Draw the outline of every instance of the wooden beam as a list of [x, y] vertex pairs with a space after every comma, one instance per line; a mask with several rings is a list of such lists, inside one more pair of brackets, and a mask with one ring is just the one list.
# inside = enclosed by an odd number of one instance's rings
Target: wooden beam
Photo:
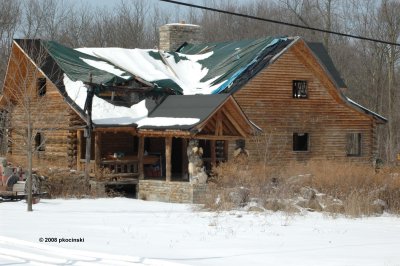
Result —
[[82, 154], [82, 150], [83, 132], [82, 130], [78, 130], [77, 133], [77, 156], [76, 167], [77, 171], [81, 171], [82, 170], [80, 166], [80, 161]]
[[139, 137], [138, 152], [138, 164], [139, 180], [143, 180], [144, 178], [143, 160], [144, 154], [144, 146], [145, 138], [142, 136]]
[[144, 129], [139, 129], [138, 131], [139, 135], [147, 137], [187, 137], [187, 138], [191, 137], [191, 132], [187, 131], [173, 130], [166, 130], [160, 131]]
[[210, 140], [210, 144], [211, 158], [211, 163], [212, 167], [215, 167], [216, 165], [216, 140]]
[[216, 115], [216, 122], [215, 131], [215, 135], [220, 136], [222, 131], [222, 123], [221, 112], [218, 112]]
[[188, 140], [186, 139], [181, 139], [182, 143], [182, 178], [185, 178], [187, 176], [188, 170], [188, 161], [187, 150], [187, 146]]
[[165, 148], [166, 166], [166, 180], [167, 182], [171, 181], [171, 162], [172, 144], [172, 137], [166, 137], [165, 140]]
[[192, 137], [196, 139], [213, 140], [234, 140], [243, 139], [243, 136], [239, 136], [233, 135], [235, 136], [229, 135], [217, 136], [213, 135], [199, 134]]
[[229, 113], [224, 110], [223, 111], [224, 115], [229, 119], [232, 124], [239, 133], [240, 134], [244, 137], [247, 137], [248, 135], [241, 127], [237, 122]]
[[101, 158], [101, 139], [102, 137], [101, 132], [95, 132], [95, 166], [96, 172], [100, 170]]
[[97, 127], [96, 126], [95, 131], [102, 132], [124, 132], [131, 133], [133, 135], [137, 135], [137, 132], [135, 128], [133, 127], [111, 127], [101, 128]]
[[225, 140], [224, 143], [224, 156], [226, 160], [229, 160], [229, 150], [228, 152], [229, 148], [229, 140]]

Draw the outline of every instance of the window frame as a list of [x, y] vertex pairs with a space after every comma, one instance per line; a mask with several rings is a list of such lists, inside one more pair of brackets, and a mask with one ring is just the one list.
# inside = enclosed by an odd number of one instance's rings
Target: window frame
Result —
[[34, 139], [35, 143], [35, 148], [37, 152], [44, 152], [45, 150], [45, 137], [43, 132], [37, 132]]
[[38, 78], [37, 79], [37, 95], [40, 97], [44, 97], [46, 95], [47, 91], [47, 79], [44, 77], [40, 77]]
[[[362, 155], [362, 133], [360, 132], [351, 132], [346, 134], [346, 156], [349, 157], [361, 157]], [[350, 153], [351, 151], [351, 146], [355, 144], [352, 144], [348, 141], [354, 140], [353, 136], [357, 136], [357, 144], [356, 142], [357, 148], [357, 153]]]
[[[294, 132], [292, 135], [292, 151], [295, 152], [310, 152], [310, 134], [307, 132]], [[306, 147], [305, 151], [304, 149], [295, 148], [296, 143], [296, 138], [302, 137], [305, 136], [306, 138]]]
[[[292, 83], [292, 98], [295, 99], [307, 99], [309, 98], [308, 81], [306, 80], [293, 80]], [[304, 85], [305, 87], [305, 95], [301, 92], [301, 88], [298, 87], [302, 86]], [[299, 92], [300, 90], [300, 94]]]

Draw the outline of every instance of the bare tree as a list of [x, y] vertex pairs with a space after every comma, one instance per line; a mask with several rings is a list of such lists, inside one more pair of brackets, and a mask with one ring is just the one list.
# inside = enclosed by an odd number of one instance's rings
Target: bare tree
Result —
[[0, 61], [0, 87], [2, 87], [3, 82], [3, 78], [5, 74], [6, 68], [6, 63], [9, 56], [9, 52], [11, 47], [12, 40], [17, 29], [20, 18], [21, 11], [20, 8], [20, 4], [18, 1], [0, 0]]
[[[65, 112], [54, 112], [54, 109], [57, 104], [53, 99], [54, 97], [48, 95], [49, 86], [50, 82], [49, 77], [45, 76], [41, 69], [46, 63], [46, 53], [42, 47], [38, 42], [29, 41], [25, 44], [21, 43], [24, 53], [17, 46], [13, 46], [13, 51], [10, 57], [7, 75], [5, 80], [3, 94], [1, 99], [2, 109], [7, 115], [7, 119], [3, 126], [2, 132], [6, 133], [7, 142], [11, 144], [9, 147], [8, 153], [16, 157], [21, 156], [26, 158], [26, 179], [27, 183], [28, 203], [27, 210], [32, 212], [32, 172], [34, 157], [39, 157], [44, 153], [50, 134], [56, 134], [65, 126], [65, 122], [67, 115], [67, 108], [60, 108]], [[28, 54], [30, 58], [25, 55]]]

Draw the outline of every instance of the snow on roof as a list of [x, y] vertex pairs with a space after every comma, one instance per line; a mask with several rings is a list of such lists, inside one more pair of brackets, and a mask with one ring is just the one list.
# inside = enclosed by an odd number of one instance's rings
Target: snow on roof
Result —
[[137, 123], [139, 128], [146, 126], [156, 126], [154, 125], [161, 127], [178, 126], [187, 125], [193, 125], [199, 122], [201, 120], [198, 118], [181, 118], [161, 117], [149, 117], [142, 119]]
[[94, 67], [120, 76], [122, 73], [116, 73], [116, 68], [110, 68], [114, 65], [147, 81], [157, 84], [157, 81], [164, 80], [171, 80], [177, 84], [183, 91], [183, 95], [204, 94], [210, 94], [222, 83], [211, 85], [214, 80], [219, 76], [205, 81], [201, 81], [208, 73], [210, 70], [198, 62], [211, 56], [213, 52], [197, 55], [188, 55], [176, 53], [170, 53], [152, 49], [135, 49], [113, 48], [78, 48], [76, 50], [96, 57], [111, 63], [112, 65], [103, 64], [96, 61], [85, 60], [86, 63]]
[[[127, 107], [117, 106], [110, 103], [94, 95], [92, 107], [92, 120], [95, 124], [108, 125], [114, 124], [123, 125], [127, 125], [135, 123], [141, 119], [147, 117], [148, 111], [145, 105], [145, 100], [138, 103], [129, 108]], [[69, 79], [65, 74], [64, 77], [64, 81], [65, 89], [69, 97], [83, 110], [84, 108], [87, 95], [87, 90], [83, 82], [79, 81], [74, 82]]]
[[[145, 126], [158, 127], [162, 127], [180, 125], [193, 125], [199, 122], [199, 118], [157, 117], [148, 118], [148, 110], [145, 104], [146, 100], [143, 100], [138, 103], [133, 105], [130, 107], [116, 106], [94, 95], [92, 107], [92, 122], [98, 125], [125, 125], [136, 124], [140, 127]], [[82, 81], [72, 81], [64, 74], [64, 81], [65, 89], [69, 97], [83, 110], [84, 108], [87, 95], [87, 89]]]

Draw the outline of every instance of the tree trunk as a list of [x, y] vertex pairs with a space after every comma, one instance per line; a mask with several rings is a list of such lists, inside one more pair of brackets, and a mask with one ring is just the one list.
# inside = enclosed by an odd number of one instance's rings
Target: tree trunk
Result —
[[31, 115], [29, 111], [28, 112], [28, 120], [27, 141], [27, 160], [28, 158], [27, 178], [26, 180], [28, 189], [27, 194], [27, 211], [33, 211], [32, 204], [32, 132]]

